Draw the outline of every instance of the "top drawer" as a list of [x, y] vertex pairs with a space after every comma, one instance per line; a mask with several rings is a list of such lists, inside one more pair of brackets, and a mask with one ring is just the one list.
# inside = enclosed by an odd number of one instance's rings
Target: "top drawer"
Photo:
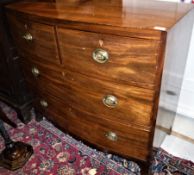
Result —
[[156, 68], [159, 42], [150, 40], [145, 40], [136, 38], [124, 37], [102, 34], [80, 31], [66, 29], [58, 27], [57, 29], [59, 40], [59, 42], [62, 58], [63, 63], [65, 67], [78, 72], [98, 78], [106, 80], [110, 80], [123, 81], [146, 86], [151, 86], [152, 88], [155, 80]]
[[59, 63], [60, 63], [57, 47], [55, 35], [55, 31], [53, 26], [46, 25], [33, 22], [25, 20], [13, 15], [8, 14], [8, 19], [11, 30], [12, 35], [15, 42], [19, 50], [19, 54], [25, 57], [25, 55], [29, 55], [30, 54], [38, 57], [42, 59], [45, 59], [52, 62]]

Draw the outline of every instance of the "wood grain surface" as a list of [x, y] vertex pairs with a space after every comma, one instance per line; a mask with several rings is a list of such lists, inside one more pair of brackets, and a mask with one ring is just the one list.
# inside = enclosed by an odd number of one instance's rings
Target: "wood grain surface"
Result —
[[[50, 94], [57, 97], [62, 100], [67, 99], [70, 106], [75, 106], [81, 110], [89, 112], [97, 118], [105, 118], [117, 121], [124, 124], [131, 125], [139, 125], [143, 127], [151, 127], [152, 121], [151, 122], [153, 104], [154, 96], [154, 91], [152, 90], [131, 86], [124, 84], [120, 84], [89, 77], [81, 74], [63, 69], [48, 63], [44, 65], [40, 63], [33, 60], [29, 61], [24, 60], [23, 65], [24, 75], [31, 86], [35, 87], [36, 91], [41, 89]], [[103, 104], [103, 98], [107, 95], [113, 95], [117, 97], [118, 101], [118, 105], [114, 108], [109, 108]], [[40, 75], [37, 77], [33, 76], [30, 68], [35, 67], [40, 71]]]
[[[68, 102], [64, 98], [63, 104], [54, 96], [43, 93], [39, 94], [41, 95], [37, 94], [36, 105], [39, 110], [52, 121], [62, 128], [66, 131], [95, 145], [108, 151], [112, 151], [119, 154], [136, 158], [144, 161], [147, 160], [148, 154], [149, 133], [149, 132], [133, 128], [104, 118], [100, 120], [97, 119], [90, 114], [86, 112], [81, 111], [75, 107], [70, 107]], [[106, 138], [106, 134], [110, 131], [116, 133], [118, 137], [118, 140], [114, 142]], [[48, 107], [43, 109], [40, 105], [40, 100], [45, 99], [48, 103]]]
[[[24, 56], [33, 55], [39, 57], [40, 59], [47, 60], [52, 61], [50, 62], [60, 63], [56, 41], [55, 35], [55, 31], [53, 26], [41, 24], [40, 23], [32, 22], [16, 16], [7, 14], [9, 23], [11, 30], [13, 38], [19, 50], [20, 54], [20, 55]], [[24, 35], [28, 33], [32, 35], [32, 41], [28, 41], [23, 38]]]
[[[37, 84], [41, 81], [42, 77], [46, 78], [50, 83], [57, 83], [62, 84], [64, 79], [63, 76], [63, 71], [61, 67], [55, 64], [51, 64], [50, 62], [42, 61], [39, 60], [39, 58], [31, 56], [21, 57], [20, 62], [22, 69], [24, 73], [23, 73], [26, 78], [31, 80], [33, 84], [34, 83], [38, 83]], [[34, 68], [36, 68], [39, 70], [39, 74], [38, 76], [34, 76], [32, 73], [32, 69]]]
[[110, 26], [118, 26], [124, 28], [136, 28], [140, 29], [163, 30], [167, 30], [173, 26], [183, 16], [191, 10], [193, 6], [189, 4], [167, 2], [163, 2], [152, 0], [135, 0], [131, 1], [115, 0], [109, 0], [111, 1], [103, 0], [65, 0], [56, 0], [56, 3], [24, 2], [8, 5], [9, 9], [15, 10], [27, 14], [32, 17], [40, 17], [54, 21], [58, 22], [58, 23], [66, 21], [96, 24]]
[[[110, 35], [106, 35], [73, 30], [69, 30], [62, 28], [57, 29], [59, 44], [61, 52], [62, 60], [64, 67], [84, 74], [92, 76], [96, 78], [107, 80], [112, 80], [123, 81], [134, 84], [143, 85], [153, 89], [152, 84], [154, 83], [155, 77], [157, 57], [157, 53], [159, 45], [159, 42], [126, 37], [122, 37]], [[92, 53], [99, 48], [100, 48], [108, 52], [110, 58], [106, 63], [100, 64], [94, 61], [92, 57]]]

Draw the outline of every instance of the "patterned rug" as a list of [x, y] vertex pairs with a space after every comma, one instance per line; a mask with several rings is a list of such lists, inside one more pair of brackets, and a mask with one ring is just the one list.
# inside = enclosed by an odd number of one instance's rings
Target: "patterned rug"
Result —
[[155, 149], [153, 153], [153, 158], [151, 168], [151, 172], [155, 175], [194, 175], [194, 163], [190, 161], [178, 158], [179, 157], [175, 157], [164, 150], [160, 149]]
[[[81, 142], [62, 132], [50, 123], [46, 119], [38, 123], [33, 119], [29, 124], [25, 125], [18, 120], [16, 112], [9, 107], [4, 104], [0, 102], [0, 106], [4, 111], [8, 117], [17, 122], [18, 128], [14, 129], [9, 126], [5, 124], [5, 125], [8, 130], [11, 137], [14, 141], [22, 141], [28, 143], [32, 145], [34, 149], [34, 154], [22, 169], [17, 170], [13, 172], [0, 167], [0, 175], [141, 175], [139, 166], [135, 163], [129, 160], [127, 160], [115, 155], [105, 154], [101, 152], [91, 148], [85, 145]], [[154, 157], [151, 168], [153, 175], [194, 175], [194, 163], [187, 161], [174, 157], [163, 150], [159, 149], [153, 151]], [[2, 138], [0, 136], [0, 151], [3, 150], [4, 146]]]

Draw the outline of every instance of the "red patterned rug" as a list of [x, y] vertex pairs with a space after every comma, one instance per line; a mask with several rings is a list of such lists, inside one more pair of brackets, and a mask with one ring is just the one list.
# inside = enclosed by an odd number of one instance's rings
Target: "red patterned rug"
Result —
[[[38, 123], [34, 119], [27, 125], [25, 125], [18, 120], [16, 112], [4, 104], [0, 102], [0, 106], [4, 111], [10, 119], [17, 122], [18, 128], [14, 129], [5, 124], [5, 125], [8, 130], [11, 137], [14, 141], [22, 141], [28, 143], [32, 145], [34, 149], [34, 153], [33, 155], [23, 168], [13, 172], [0, 167], [0, 175], [141, 175], [139, 166], [135, 163], [129, 160], [127, 160], [115, 155], [105, 154], [89, 147], [85, 145], [81, 142], [64, 133], [59, 130], [46, 120], [44, 120]], [[173, 156], [161, 149], [157, 149], [152, 153], [154, 154], [151, 169], [153, 175], [194, 175], [194, 163], [178, 158]], [[2, 139], [0, 136], [0, 151], [4, 149], [4, 144]]]

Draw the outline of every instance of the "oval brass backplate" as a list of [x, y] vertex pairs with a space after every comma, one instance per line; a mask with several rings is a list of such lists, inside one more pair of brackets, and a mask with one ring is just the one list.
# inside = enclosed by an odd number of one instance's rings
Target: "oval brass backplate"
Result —
[[109, 57], [109, 56], [108, 52], [102, 49], [98, 49], [100, 48], [96, 49], [93, 53], [92, 56], [95, 61], [99, 63], [104, 63], [108, 61]]
[[43, 100], [40, 101], [41, 106], [46, 108], [47, 106], [48, 108], [48, 105], [47, 101]]
[[103, 99], [103, 101], [104, 105], [111, 108], [115, 108], [117, 106], [118, 102], [118, 101], [117, 97], [116, 97], [112, 95], [106, 95]]
[[106, 134], [107, 139], [111, 140], [112, 141], [117, 141], [118, 139], [118, 137], [116, 133], [110, 131], [107, 133]]

